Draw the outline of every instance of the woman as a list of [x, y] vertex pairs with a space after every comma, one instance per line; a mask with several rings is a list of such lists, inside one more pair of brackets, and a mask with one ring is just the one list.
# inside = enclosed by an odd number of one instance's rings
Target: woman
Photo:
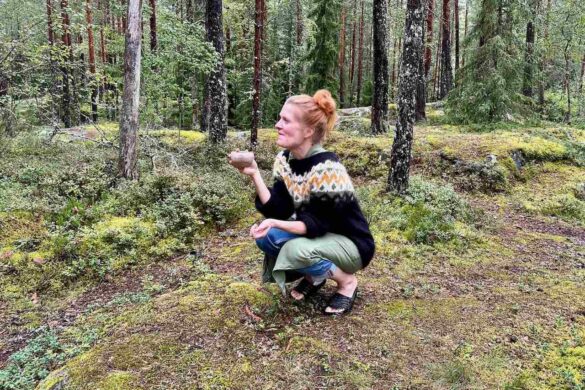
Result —
[[285, 291], [285, 282], [294, 275], [304, 277], [290, 293], [294, 299], [301, 300], [317, 292], [325, 283], [327, 279], [333, 279], [337, 284], [338, 288], [325, 309], [325, 314], [340, 314], [350, 312], [357, 293], [357, 279], [354, 273], [367, 266], [373, 256], [375, 248], [374, 241], [356, 198], [350, 177], [336, 155], [323, 149], [321, 143], [330, 132], [336, 120], [335, 102], [327, 90], [318, 90], [314, 96], [302, 95], [290, 97], [283, 106], [279, 120], [275, 126], [278, 133], [277, 145], [285, 149], [277, 155], [273, 168], [274, 184], [272, 188], [268, 188], [262, 179], [255, 161], [248, 167], [239, 169], [242, 173], [251, 177], [257, 192], [256, 207], [267, 219], [251, 227], [250, 232], [258, 246], [276, 262], [268, 265], [265, 260], [265, 273]]

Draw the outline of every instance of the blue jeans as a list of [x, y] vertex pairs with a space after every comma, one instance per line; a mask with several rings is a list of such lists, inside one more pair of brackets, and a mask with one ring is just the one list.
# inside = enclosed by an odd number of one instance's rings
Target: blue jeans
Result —
[[[302, 236], [272, 227], [264, 237], [256, 240], [257, 246], [264, 252], [272, 256], [277, 257], [281, 249], [285, 243], [295, 238], [301, 237]], [[320, 283], [332, 274], [336, 267], [330, 260], [323, 259], [318, 262], [310, 266], [295, 270], [296, 271], [304, 275], [309, 280], [316, 284]]]

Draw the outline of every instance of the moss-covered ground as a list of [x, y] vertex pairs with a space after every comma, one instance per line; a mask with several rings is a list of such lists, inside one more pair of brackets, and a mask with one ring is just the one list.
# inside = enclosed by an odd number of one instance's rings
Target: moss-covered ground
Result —
[[[201, 217], [201, 228], [159, 224], [168, 219], [169, 208], [152, 215], [137, 206], [131, 212], [118, 210], [130, 198], [120, 195], [105, 208], [103, 199], [93, 203], [103, 214], [81, 221], [77, 243], [83, 250], [78, 255], [107, 254], [114, 257], [102, 274], [63, 277], [63, 271], [72, 268], [69, 258], [56, 256], [57, 247], [50, 221], [57, 221], [54, 213], [13, 206], [18, 188], [28, 190], [26, 175], [0, 186], [0, 228], [0, 388], [79, 389], [231, 388], [442, 389], [582, 389], [585, 385], [585, 201], [580, 189], [585, 181], [583, 146], [585, 132], [572, 128], [551, 126], [492, 129], [488, 132], [428, 122], [416, 127], [411, 194], [403, 200], [384, 193], [390, 136], [368, 137], [336, 131], [327, 146], [339, 154], [353, 176], [363, 208], [377, 242], [377, 254], [370, 266], [358, 274], [360, 292], [352, 314], [337, 318], [323, 316], [320, 311], [335, 287], [330, 283], [314, 299], [303, 303], [292, 302], [273, 286], [260, 284], [261, 253], [248, 235], [249, 226], [261, 217], [253, 209], [248, 186], [237, 187], [247, 206], [236, 210], [227, 206], [208, 214], [218, 224]], [[151, 135], [163, 139], [175, 154], [185, 148], [196, 155], [200, 134], [163, 131]], [[275, 151], [273, 129], [262, 130], [258, 161], [269, 178], [270, 159]], [[168, 242], [185, 238], [194, 231], [199, 238], [183, 247]], [[185, 204], [178, 202], [171, 214], [180, 219]], [[152, 185], [162, 191], [169, 190], [159, 180]], [[223, 193], [205, 193], [212, 201]], [[82, 269], [95, 271], [93, 264]], [[173, 196], [164, 198], [169, 206]]]

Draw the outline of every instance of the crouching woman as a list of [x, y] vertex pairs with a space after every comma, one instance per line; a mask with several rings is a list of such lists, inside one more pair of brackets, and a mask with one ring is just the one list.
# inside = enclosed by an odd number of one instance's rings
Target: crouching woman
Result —
[[337, 290], [328, 303], [324, 314], [342, 314], [351, 311], [356, 295], [358, 283], [355, 273], [368, 265], [374, 254], [375, 245], [366, 220], [359, 206], [350, 177], [336, 154], [323, 148], [322, 143], [331, 130], [336, 120], [335, 102], [327, 90], [318, 90], [313, 97], [306, 95], [291, 96], [285, 103], [275, 126], [278, 133], [277, 145], [284, 149], [276, 157], [273, 170], [274, 183], [272, 188], [268, 188], [262, 179], [255, 161], [239, 171], [251, 178], [256, 188], [256, 207], [267, 219], [251, 227], [250, 232], [260, 249], [266, 253], [264, 268], [264, 281], [275, 281], [285, 293], [285, 283], [295, 279], [302, 278], [290, 294], [296, 300], [302, 300], [315, 293], [330, 279], [337, 283]]

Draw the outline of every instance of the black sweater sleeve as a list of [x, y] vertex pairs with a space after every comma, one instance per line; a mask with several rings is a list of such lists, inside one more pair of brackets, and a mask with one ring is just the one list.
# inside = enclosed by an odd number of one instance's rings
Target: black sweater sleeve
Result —
[[283, 220], [289, 219], [294, 212], [294, 205], [291, 197], [283, 181], [278, 179], [276, 179], [272, 188], [269, 189], [271, 195], [268, 201], [263, 205], [258, 195], [256, 195], [255, 204], [257, 210], [267, 218], [271, 218]]
[[319, 199], [312, 199], [308, 204], [301, 206], [297, 212], [297, 220], [305, 223], [307, 231], [306, 233], [306, 237], [313, 238], [325, 235], [327, 232], [331, 232], [334, 218], [338, 212], [342, 212], [340, 209], [340, 204], [332, 199], [323, 198]]

